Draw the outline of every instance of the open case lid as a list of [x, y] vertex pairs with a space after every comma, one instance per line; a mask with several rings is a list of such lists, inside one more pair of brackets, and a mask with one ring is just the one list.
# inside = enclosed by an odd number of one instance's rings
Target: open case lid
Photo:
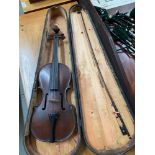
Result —
[[[79, 2], [83, 9], [87, 10], [89, 14], [91, 19], [92, 19], [93, 23], [101, 43], [102, 44], [111, 63], [116, 74], [120, 84], [126, 96], [129, 103], [129, 105], [132, 109], [132, 110], [134, 114], [135, 98], [131, 89], [131, 87], [129, 81], [128, 81], [126, 76], [127, 76], [123, 67], [120, 59], [117, 53], [116, 52], [116, 48], [114, 43], [112, 37], [106, 27], [106, 26], [100, 17], [95, 8], [92, 4], [90, 0], [84, 1], [86, 0], [79, 0]], [[131, 6], [125, 5], [127, 6], [121, 6], [121, 10], [126, 10], [126, 7], [131, 9], [134, 5], [134, 4], [129, 5]], [[108, 11], [110, 11], [109, 9]], [[112, 12], [112, 9], [111, 10]]]
[[128, 106], [128, 102], [119, 84], [118, 80], [108, 59], [106, 52], [101, 43], [92, 20], [91, 19], [89, 14], [86, 9], [85, 11], [80, 5], [76, 5], [71, 8], [69, 14], [70, 34], [70, 40], [72, 44], [72, 55], [74, 62], [74, 72], [77, 90], [76, 96], [77, 96], [79, 103], [82, 125], [83, 134], [86, 143], [90, 149], [94, 152], [98, 154], [112, 154], [110, 155], [118, 154], [122, 154], [126, 152], [131, 149], [134, 145], [134, 120], [132, 115], [131, 110]]

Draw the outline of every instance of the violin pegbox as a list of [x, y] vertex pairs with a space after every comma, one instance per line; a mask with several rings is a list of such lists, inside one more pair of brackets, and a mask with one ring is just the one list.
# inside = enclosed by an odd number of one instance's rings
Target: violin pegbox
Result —
[[53, 40], [55, 36], [62, 40], [66, 39], [65, 38], [64, 34], [60, 31], [60, 29], [57, 24], [56, 24], [52, 26], [51, 29], [46, 31], [46, 36], [47, 40]]

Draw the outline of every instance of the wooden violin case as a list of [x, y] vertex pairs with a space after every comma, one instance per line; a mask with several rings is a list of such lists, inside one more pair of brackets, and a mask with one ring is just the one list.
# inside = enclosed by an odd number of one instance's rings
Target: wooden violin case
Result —
[[[60, 6], [52, 7], [48, 10], [45, 21], [37, 67], [34, 82], [27, 120], [25, 127], [24, 143], [27, 154], [34, 155], [72, 155], [76, 154], [83, 155], [87, 153], [80, 152], [81, 149], [84, 142], [91, 151], [86, 154], [120, 155], [127, 152], [134, 147], [134, 119], [126, 98], [121, 88], [118, 80], [113, 70], [113, 68], [108, 58], [105, 50], [100, 40], [93, 22], [90, 17], [90, 15], [86, 9], [78, 5], [74, 5], [67, 11]], [[42, 96], [40, 89], [38, 89], [38, 74], [41, 67], [48, 63], [51, 63], [52, 57], [52, 46], [53, 42], [47, 40], [47, 34], [52, 24], [57, 24], [65, 35], [65, 39], [59, 43], [59, 62], [65, 64], [70, 68], [72, 75], [71, 89], [69, 91], [67, 97], [68, 102], [73, 104], [76, 108], [77, 126], [75, 133], [70, 138], [63, 142], [58, 142], [52, 143], [39, 141], [32, 136], [30, 130], [30, 124], [33, 111], [33, 107], [37, 105], [40, 101]], [[121, 119], [117, 115], [121, 116], [127, 130], [127, 134], [123, 134], [120, 128], [122, 125]]]

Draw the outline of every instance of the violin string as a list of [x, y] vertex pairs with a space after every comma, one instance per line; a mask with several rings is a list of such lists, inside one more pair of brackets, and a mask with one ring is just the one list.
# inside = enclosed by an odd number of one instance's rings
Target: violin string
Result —
[[[56, 97], [56, 93], [55, 92], [57, 85], [57, 79], [55, 79], [59, 77], [56, 77], [56, 72], [58, 72], [58, 63], [57, 65], [58, 61], [58, 49], [59, 41], [58, 43], [59, 39], [57, 36], [54, 36], [53, 45], [53, 51], [51, 52], [55, 52], [51, 55], [53, 55], [52, 60], [53, 60], [52, 64], [51, 68], [52, 66], [51, 76], [50, 74], [51, 78], [51, 81], [52, 79], [51, 84], [53, 90], [52, 94], [54, 99]], [[54, 110], [54, 105], [52, 105], [53, 107]]]
[[56, 65], [57, 61], [57, 55], [58, 51], [57, 53], [58, 47], [58, 38], [59, 37], [55, 36], [55, 50], [56, 48], [54, 55], [55, 56], [54, 59], [54, 76], [53, 74], [54, 80], [54, 88], [53, 86], [54, 90], [54, 99], [56, 94], [55, 92], [56, 88], [56, 80], [57, 76], [56, 78], [57, 70], [57, 63]]
[[[53, 87], [53, 82], [54, 78], [53, 80], [54, 68], [54, 64], [53, 66], [54, 62], [52, 62], [52, 67], [51, 65], [52, 69], [52, 75], [51, 73], [52, 79], [52, 89]], [[54, 50], [54, 40], [53, 42], [53, 48]], [[52, 60], [54, 60], [53, 57], [54, 57], [54, 53], [53, 54]], [[55, 51], [53, 50], [51, 51], [53, 52]]]
[[57, 79], [56, 74], [57, 70], [56, 69], [57, 65], [56, 67], [57, 63], [56, 65], [57, 53], [57, 45], [58, 39], [57, 41], [57, 37], [56, 35], [55, 42], [55, 46], [56, 48], [55, 53], [54, 66], [54, 98], [55, 96], [56, 83], [56, 77]]
[[[52, 75], [53, 69], [52, 63], [51, 62], [50, 71], [50, 80], [49, 84], [50, 82], [49, 89], [49, 93], [51, 90], [51, 88], [53, 84], [52, 83], [53, 79]], [[52, 60], [53, 58], [53, 53], [51, 54], [52, 56]], [[52, 49], [53, 44], [51, 47]], [[51, 49], [51, 51], [52, 51], [52, 50]]]
[[52, 60], [53, 58], [52, 67], [52, 88], [53, 90], [55, 86], [54, 85], [54, 77], [55, 73], [54, 75], [55, 71], [55, 61], [54, 63], [55, 57], [55, 52], [54, 51], [56, 42], [55, 37], [54, 35], [53, 48], [53, 56]]
[[54, 52], [54, 57], [53, 61], [54, 59], [53, 66], [53, 71], [54, 69], [53, 78], [54, 76], [53, 85], [54, 92], [53, 93], [55, 99], [55, 63], [56, 53], [55, 49], [56, 48], [56, 44], [57, 40], [55, 39], [57, 39], [54, 35], [54, 46], [55, 46], [53, 53], [54, 51], [55, 53]]
[[58, 50], [59, 46], [59, 39], [57, 35], [57, 49], [56, 58], [57, 56], [56, 63], [56, 71], [57, 75], [56, 80], [56, 88], [58, 88], [58, 73], [59, 75], [58, 70], [58, 52], [59, 48]]
[[[53, 44], [53, 48], [52, 53], [53, 57], [52, 58], [53, 61], [51, 66], [52, 70], [51, 75], [50, 74], [51, 77], [52, 82], [51, 80], [51, 86], [53, 90], [54, 88], [54, 61], [55, 53], [53, 53], [54, 51], [55, 42], [55, 38], [54, 36]], [[54, 111], [54, 105], [52, 103], [52, 108]], [[53, 96], [53, 91], [52, 94]], [[51, 91], [51, 87], [50, 90]], [[51, 93], [52, 92], [50, 92], [50, 93]]]
[[[50, 95], [51, 93], [51, 89], [53, 86], [53, 75], [52, 77], [53, 73], [53, 61], [51, 64], [51, 72], [50, 77], [51, 79], [50, 84], [51, 82], [50, 89]], [[52, 61], [53, 59], [53, 49], [54, 43], [53, 41], [52, 48]], [[52, 110], [53, 108], [53, 103], [52, 105]]]

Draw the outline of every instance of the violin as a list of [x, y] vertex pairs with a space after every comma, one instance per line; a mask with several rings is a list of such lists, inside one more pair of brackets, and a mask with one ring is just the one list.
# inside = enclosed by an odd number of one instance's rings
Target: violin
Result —
[[67, 91], [69, 88], [71, 77], [70, 69], [65, 65], [58, 62], [58, 52], [59, 40], [65, 38], [63, 33], [62, 33], [57, 25], [54, 25], [52, 29], [54, 33], [53, 34], [48, 36], [49, 38], [53, 40], [53, 50], [52, 63], [47, 64], [40, 69], [38, 78], [39, 86], [42, 92], [43, 96], [40, 104], [36, 107], [34, 109], [31, 120], [31, 132], [34, 137], [42, 141], [53, 142], [51, 143], [56, 142], [63, 141], [70, 137], [73, 133], [75, 129], [76, 124], [75, 107], [67, 102]]

